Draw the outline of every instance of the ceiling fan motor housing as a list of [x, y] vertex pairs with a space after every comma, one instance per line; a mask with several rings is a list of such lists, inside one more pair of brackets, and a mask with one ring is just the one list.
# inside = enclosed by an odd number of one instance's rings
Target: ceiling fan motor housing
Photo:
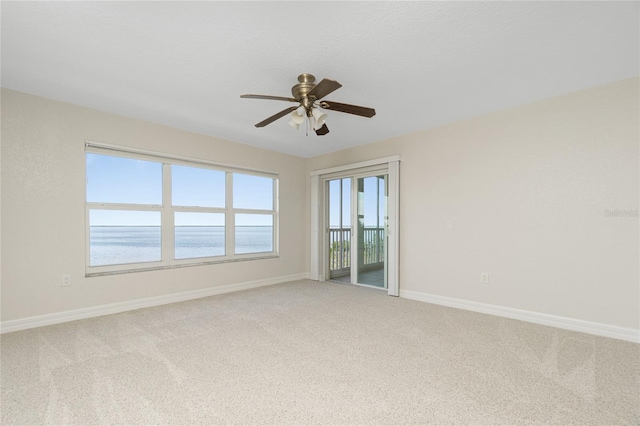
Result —
[[314, 102], [315, 102], [315, 96], [308, 97], [307, 94], [316, 86], [315, 81], [315, 76], [306, 73], [298, 76], [299, 83], [292, 87], [292, 94], [295, 99], [300, 102], [303, 107], [307, 110], [307, 114], [309, 114]]

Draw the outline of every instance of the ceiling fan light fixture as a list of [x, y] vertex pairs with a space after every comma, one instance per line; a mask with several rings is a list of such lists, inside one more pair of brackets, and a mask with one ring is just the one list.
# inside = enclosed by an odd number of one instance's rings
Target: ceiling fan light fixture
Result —
[[[298, 110], [294, 111], [290, 114], [291, 120], [289, 124], [291, 125], [292, 122], [298, 125], [298, 126], [303, 123], [304, 123], [305, 118], [304, 115], [299, 115], [297, 111]], [[292, 127], [294, 127], [293, 124]], [[296, 127], [295, 127], [296, 129], [298, 128]]]
[[324, 125], [327, 117], [327, 114], [323, 112], [319, 109], [318, 108], [314, 108], [312, 112], [313, 117], [315, 118], [316, 126], [314, 129], [319, 128], [323, 125]]
[[298, 124], [293, 118], [288, 122], [289, 126], [290, 126], [295, 129], [298, 130], [300, 126], [299, 122]]

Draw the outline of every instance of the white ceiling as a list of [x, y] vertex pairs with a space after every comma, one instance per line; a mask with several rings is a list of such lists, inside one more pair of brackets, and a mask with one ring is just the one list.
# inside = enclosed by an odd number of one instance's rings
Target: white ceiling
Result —
[[[21, 2], [1, 1], [2, 86], [8, 88], [303, 157], [310, 157], [415, 131], [533, 101], [639, 75], [639, 2]], [[290, 128], [285, 117], [261, 129], [253, 125], [291, 105], [285, 102], [238, 98], [245, 92], [288, 97], [298, 74], [305, 72], [339, 81], [344, 86], [326, 99], [376, 108], [377, 115], [371, 119], [330, 111], [327, 124], [332, 132], [321, 137]]]

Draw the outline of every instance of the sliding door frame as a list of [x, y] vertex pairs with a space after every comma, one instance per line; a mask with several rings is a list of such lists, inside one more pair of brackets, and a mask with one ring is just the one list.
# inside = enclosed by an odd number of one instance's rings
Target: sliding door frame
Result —
[[386, 249], [388, 253], [387, 264], [387, 279], [388, 295], [393, 296], [399, 296], [399, 177], [399, 170], [400, 156], [393, 156], [321, 170], [312, 171], [310, 175], [311, 185], [311, 201], [310, 276], [311, 280], [324, 281], [329, 278], [326, 273], [328, 262], [328, 250], [325, 249], [327, 244], [325, 231], [328, 215], [327, 189], [326, 181], [332, 178], [348, 177], [365, 173], [371, 170], [384, 170], [388, 177], [388, 199], [387, 212], [388, 216]]

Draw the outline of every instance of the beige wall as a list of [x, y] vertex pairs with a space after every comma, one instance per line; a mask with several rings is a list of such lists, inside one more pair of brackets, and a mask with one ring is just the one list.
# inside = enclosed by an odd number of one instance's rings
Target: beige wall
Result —
[[[639, 234], [638, 217], [605, 217], [604, 210], [639, 209], [639, 83], [635, 78], [455, 123], [445, 126], [315, 158], [309, 161], [309, 171], [393, 155], [401, 154], [400, 227], [400, 289], [478, 302], [637, 329], [640, 321], [639, 264]], [[479, 284], [480, 272], [490, 273], [490, 284]], [[454, 220], [454, 231], [445, 230], [448, 219]]]
[[[303, 273], [309, 268], [305, 249], [306, 245], [308, 207], [306, 203], [305, 164], [303, 159], [101, 112], [7, 90], [2, 90], [2, 176], [1, 180], [2, 210], [2, 321], [11, 320], [124, 301], [192, 290]], [[272, 171], [280, 172], [281, 240], [281, 259], [274, 259], [203, 266], [109, 276], [85, 278], [84, 155], [84, 140], [96, 141]], [[64, 273], [72, 273], [72, 287], [59, 287]]]
[[[633, 328], [639, 328], [639, 229], [637, 217], [605, 217], [604, 210], [638, 209], [639, 81], [631, 79], [308, 160], [306, 160], [6, 90], [2, 90], [2, 218], [2, 321], [184, 291], [308, 272], [309, 206], [308, 171], [397, 154], [401, 155], [401, 244], [400, 289]], [[84, 279], [84, 139], [280, 172], [281, 190], [281, 259], [233, 263]], [[63, 273], [73, 274], [72, 287], [58, 287]], [[490, 272], [490, 284], [479, 284], [479, 273]], [[455, 229], [447, 232], [445, 222], [454, 219]]]

